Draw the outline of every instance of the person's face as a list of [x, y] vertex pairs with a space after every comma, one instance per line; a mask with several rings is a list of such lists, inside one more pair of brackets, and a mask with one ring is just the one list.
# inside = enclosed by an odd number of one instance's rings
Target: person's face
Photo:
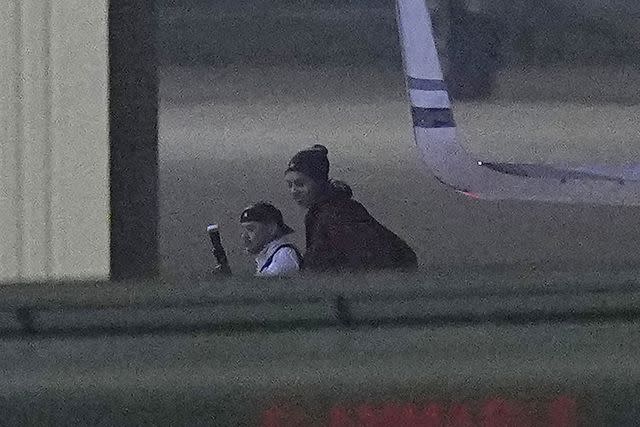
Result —
[[320, 192], [320, 187], [316, 181], [302, 173], [294, 171], [290, 171], [285, 174], [285, 179], [293, 199], [296, 203], [303, 207], [308, 208], [317, 200]]
[[273, 224], [257, 222], [246, 222], [241, 223], [242, 231], [241, 235], [242, 241], [246, 251], [251, 254], [258, 254], [268, 243], [274, 239], [276, 233], [277, 225]]

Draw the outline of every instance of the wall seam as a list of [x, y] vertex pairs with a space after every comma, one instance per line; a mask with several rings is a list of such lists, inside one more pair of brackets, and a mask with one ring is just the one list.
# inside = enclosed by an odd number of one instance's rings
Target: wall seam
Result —
[[15, 24], [15, 42], [16, 64], [15, 81], [17, 98], [15, 104], [16, 135], [15, 133], [16, 142], [14, 154], [16, 163], [16, 192], [15, 196], [16, 212], [16, 245], [17, 281], [21, 280], [25, 277], [24, 264], [24, 214], [25, 210], [24, 197], [24, 185], [25, 175], [23, 158], [24, 154], [23, 146], [24, 136], [24, 110], [23, 106], [24, 94], [24, 78], [23, 37], [23, 17], [20, 0], [14, 0], [14, 11], [16, 15]]
[[44, 199], [45, 221], [44, 227], [45, 263], [45, 274], [47, 278], [53, 275], [53, 241], [52, 218], [53, 213], [52, 209], [53, 165], [53, 125], [52, 120], [53, 96], [52, 67], [51, 46], [53, 42], [52, 20], [53, 6], [51, 0], [46, 0], [46, 4], [43, 19], [43, 33], [45, 62], [44, 65], [44, 108], [45, 133], [44, 144], [44, 181], [45, 185], [44, 194]]

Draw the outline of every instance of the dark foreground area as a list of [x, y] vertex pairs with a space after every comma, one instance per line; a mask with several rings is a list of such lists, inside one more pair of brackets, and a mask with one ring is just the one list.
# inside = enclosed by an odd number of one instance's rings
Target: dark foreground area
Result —
[[525, 277], [522, 267], [424, 276], [368, 275], [342, 282], [340, 277], [261, 283], [235, 279], [220, 282], [94, 283], [13, 285], [0, 287], [0, 344], [4, 379], [0, 387], [2, 425], [255, 425], [259, 426], [422, 425], [480, 426], [493, 425], [567, 426], [636, 425], [640, 376], [636, 363], [640, 322], [637, 270], [532, 271]]

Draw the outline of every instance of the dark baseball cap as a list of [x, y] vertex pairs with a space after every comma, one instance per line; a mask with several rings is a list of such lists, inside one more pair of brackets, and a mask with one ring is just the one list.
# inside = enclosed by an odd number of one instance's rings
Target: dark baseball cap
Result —
[[243, 223], [249, 222], [272, 223], [277, 224], [284, 234], [289, 234], [294, 232], [293, 229], [284, 223], [281, 211], [271, 204], [264, 202], [259, 202], [248, 207], [243, 211], [240, 217], [240, 222]]

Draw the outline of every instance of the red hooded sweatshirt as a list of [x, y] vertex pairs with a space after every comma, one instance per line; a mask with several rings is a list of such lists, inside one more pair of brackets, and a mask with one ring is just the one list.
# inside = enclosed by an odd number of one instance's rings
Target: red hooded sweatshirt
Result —
[[387, 269], [413, 270], [417, 268], [417, 258], [414, 251], [400, 238], [381, 224], [370, 215], [363, 205], [352, 199], [352, 192], [348, 185], [339, 182], [332, 182], [331, 190], [328, 195], [309, 209], [305, 217], [306, 239], [306, 252], [304, 258], [304, 269], [310, 271], [373, 271]]

